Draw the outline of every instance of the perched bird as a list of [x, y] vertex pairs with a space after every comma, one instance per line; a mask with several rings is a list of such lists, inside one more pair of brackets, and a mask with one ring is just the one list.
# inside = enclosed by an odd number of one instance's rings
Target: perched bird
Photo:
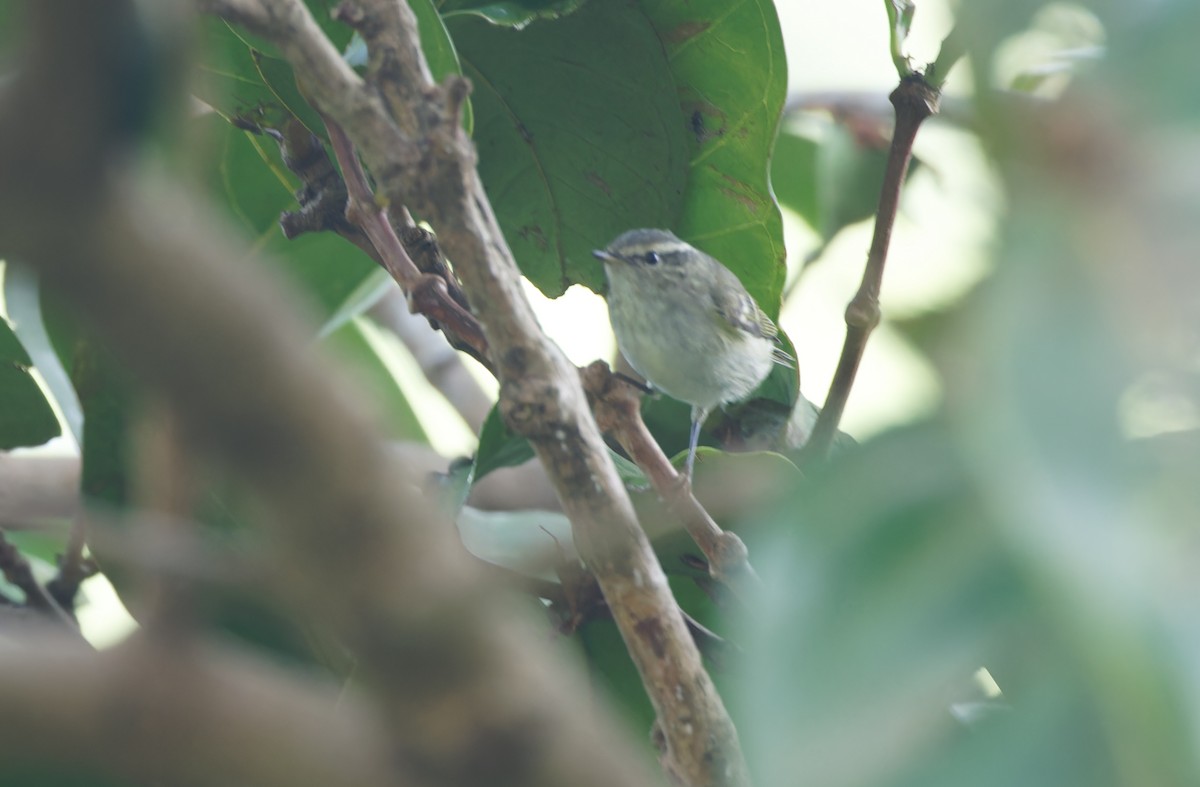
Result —
[[593, 251], [605, 264], [608, 286], [607, 304], [618, 346], [629, 363], [650, 385], [693, 407], [686, 471], [691, 480], [700, 427], [714, 408], [746, 398], [766, 378], [774, 363], [791, 364], [791, 359], [776, 346], [777, 329], [752, 298], [736, 276], [717, 260], [663, 229], [635, 229], [618, 236], [606, 249]]

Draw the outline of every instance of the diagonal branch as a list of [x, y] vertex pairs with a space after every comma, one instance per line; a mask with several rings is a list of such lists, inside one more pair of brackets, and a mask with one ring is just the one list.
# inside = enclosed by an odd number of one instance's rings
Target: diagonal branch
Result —
[[694, 496], [690, 486], [676, 470], [646, 427], [640, 412], [640, 400], [632, 386], [612, 383], [617, 379], [603, 361], [597, 361], [583, 371], [584, 386], [592, 400], [598, 422], [603, 430], [613, 436], [633, 461], [643, 471], [661, 499], [668, 502], [672, 511], [704, 555], [712, 578], [727, 586], [750, 609], [762, 590], [761, 581], [749, 562], [747, 548], [738, 534], [722, 529]]

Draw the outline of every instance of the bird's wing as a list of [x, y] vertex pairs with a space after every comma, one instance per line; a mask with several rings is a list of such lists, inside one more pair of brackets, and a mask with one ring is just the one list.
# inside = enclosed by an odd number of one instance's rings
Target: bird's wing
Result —
[[777, 334], [777, 328], [746, 291], [734, 274], [722, 266], [718, 270], [715, 284], [710, 293], [713, 305], [718, 315], [732, 328], [766, 339], [774, 339]]

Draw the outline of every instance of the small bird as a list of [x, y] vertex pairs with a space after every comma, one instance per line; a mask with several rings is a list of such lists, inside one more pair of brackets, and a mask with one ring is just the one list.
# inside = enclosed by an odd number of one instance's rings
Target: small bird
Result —
[[715, 407], [744, 399], [762, 383], [775, 363], [791, 364], [791, 359], [776, 346], [777, 328], [751, 297], [737, 277], [720, 262], [663, 229], [634, 229], [619, 236], [605, 249], [592, 252], [605, 263], [608, 286], [607, 304], [618, 347], [631, 365], [650, 385], [693, 407], [686, 473], [691, 481], [700, 427]]

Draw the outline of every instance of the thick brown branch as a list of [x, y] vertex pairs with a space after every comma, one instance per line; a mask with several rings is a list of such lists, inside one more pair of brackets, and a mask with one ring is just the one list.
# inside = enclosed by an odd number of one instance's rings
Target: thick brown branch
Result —
[[0, 741], [0, 758], [11, 767], [18, 763], [74, 767], [103, 781], [191, 785], [286, 784], [295, 787], [368, 787], [396, 784], [389, 748], [371, 716], [353, 696], [340, 696], [336, 686], [320, 684], [230, 651], [164, 648], [141, 638], [100, 654], [48, 633], [34, 631], [6, 641], [0, 675], [0, 703], [10, 720]]
[[898, 209], [901, 190], [912, 155], [913, 143], [922, 122], [937, 111], [939, 94], [918, 75], [904, 79], [890, 96], [897, 117], [876, 215], [874, 232], [860, 288], [848, 306], [845, 315], [847, 331], [843, 349], [825, 403], [801, 456], [802, 463], [822, 461], [827, 455], [836, 435], [868, 338], [880, 319], [878, 299], [891, 236]]

